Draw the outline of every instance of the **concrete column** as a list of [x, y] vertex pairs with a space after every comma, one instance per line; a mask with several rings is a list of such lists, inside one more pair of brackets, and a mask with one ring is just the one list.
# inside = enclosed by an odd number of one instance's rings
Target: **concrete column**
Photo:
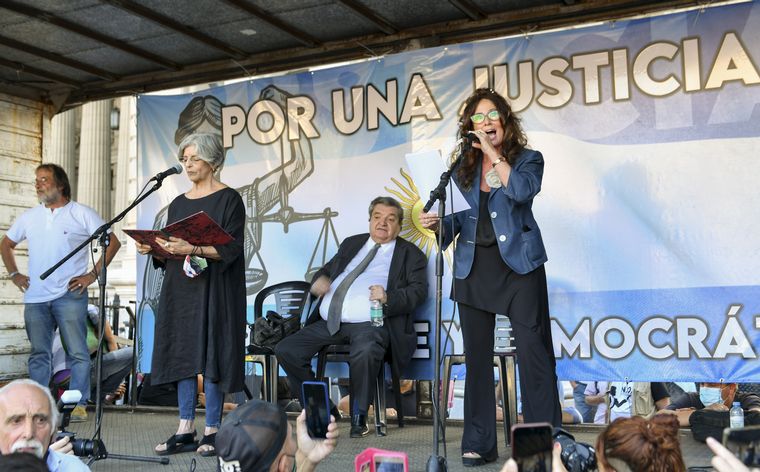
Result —
[[51, 129], [51, 135], [48, 162], [56, 164], [62, 167], [66, 172], [68, 176], [72, 191], [72, 196], [75, 200], [77, 196], [76, 149], [76, 129], [77, 109], [72, 109], [57, 114], [52, 118]]
[[103, 100], [85, 104], [82, 108], [82, 118], [78, 186], [78, 202], [90, 206], [106, 221], [111, 218], [111, 167], [110, 163], [111, 143], [110, 117], [111, 107], [111, 100]]
[[[120, 112], [120, 119], [118, 137], [117, 156], [115, 182], [115, 193], [114, 212], [122, 212], [134, 198], [130, 191], [130, 144], [132, 135], [131, 130], [132, 107], [133, 97], [123, 97], [117, 101]], [[128, 217], [115, 225], [117, 230], [121, 230], [127, 222], [135, 221], [137, 219]]]

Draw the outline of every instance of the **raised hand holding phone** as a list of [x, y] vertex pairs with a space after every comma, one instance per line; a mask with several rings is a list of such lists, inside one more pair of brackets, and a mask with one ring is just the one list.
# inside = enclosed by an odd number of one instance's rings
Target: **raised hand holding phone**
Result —
[[306, 413], [306, 423], [308, 432], [311, 437], [318, 438], [326, 438], [328, 427], [330, 423], [330, 410], [327, 383], [323, 382], [311, 381], [302, 382], [302, 396]]
[[519, 472], [548, 472], [552, 471], [553, 432], [552, 426], [548, 423], [526, 423], [514, 425], [511, 432], [512, 457], [517, 464]]

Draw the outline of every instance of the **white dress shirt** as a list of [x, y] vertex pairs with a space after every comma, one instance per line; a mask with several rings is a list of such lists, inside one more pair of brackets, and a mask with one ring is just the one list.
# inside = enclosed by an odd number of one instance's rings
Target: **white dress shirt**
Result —
[[[373, 285], [380, 285], [386, 288], [390, 266], [396, 243], [396, 239], [381, 245], [376, 254], [363, 273], [356, 278], [347, 291], [342, 308], [341, 323], [354, 323], [370, 321], [370, 314], [369, 287]], [[324, 296], [320, 308], [320, 316], [327, 321], [329, 308], [333, 294], [344, 278], [360, 263], [375, 244], [373, 240], [368, 237], [367, 241], [338, 277], [331, 282], [330, 289]]]

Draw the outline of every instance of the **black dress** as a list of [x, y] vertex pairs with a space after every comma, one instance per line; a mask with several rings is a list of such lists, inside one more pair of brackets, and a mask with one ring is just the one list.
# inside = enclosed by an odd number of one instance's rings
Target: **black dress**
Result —
[[[155, 384], [174, 382], [201, 374], [208, 380], [219, 383], [222, 392], [236, 392], [242, 390], [244, 377], [244, 353], [246, 329], [246, 296], [243, 253], [245, 210], [241, 196], [232, 188], [225, 188], [202, 198], [189, 199], [184, 195], [177, 196], [169, 205], [167, 221], [172, 223], [203, 210], [234, 238], [231, 243], [214, 247], [222, 258], [218, 260], [208, 259], [208, 268], [194, 279], [185, 275], [183, 268], [184, 259], [169, 259], [163, 266], [165, 271], [156, 318], [151, 380]], [[161, 262], [154, 258], [154, 265], [162, 266]]]

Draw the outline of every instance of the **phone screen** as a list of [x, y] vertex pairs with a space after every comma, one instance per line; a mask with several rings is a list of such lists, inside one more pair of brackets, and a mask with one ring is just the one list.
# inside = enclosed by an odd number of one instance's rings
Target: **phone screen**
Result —
[[512, 457], [517, 462], [519, 471], [530, 472], [551, 472], [552, 468], [552, 446], [553, 448], [552, 427], [547, 423], [536, 423], [532, 424], [523, 424], [515, 425], [512, 430]]
[[389, 457], [375, 456], [375, 472], [406, 472], [404, 461], [402, 458], [396, 457]]
[[736, 456], [747, 466], [756, 466], [760, 465], [760, 426], [749, 426], [747, 427], [734, 429], [726, 428], [723, 434], [723, 444], [728, 449]]
[[322, 382], [303, 382], [302, 387], [303, 392], [304, 406], [306, 413], [306, 422], [309, 435], [316, 438], [326, 438], [327, 428], [330, 422], [328, 391], [326, 383]]

